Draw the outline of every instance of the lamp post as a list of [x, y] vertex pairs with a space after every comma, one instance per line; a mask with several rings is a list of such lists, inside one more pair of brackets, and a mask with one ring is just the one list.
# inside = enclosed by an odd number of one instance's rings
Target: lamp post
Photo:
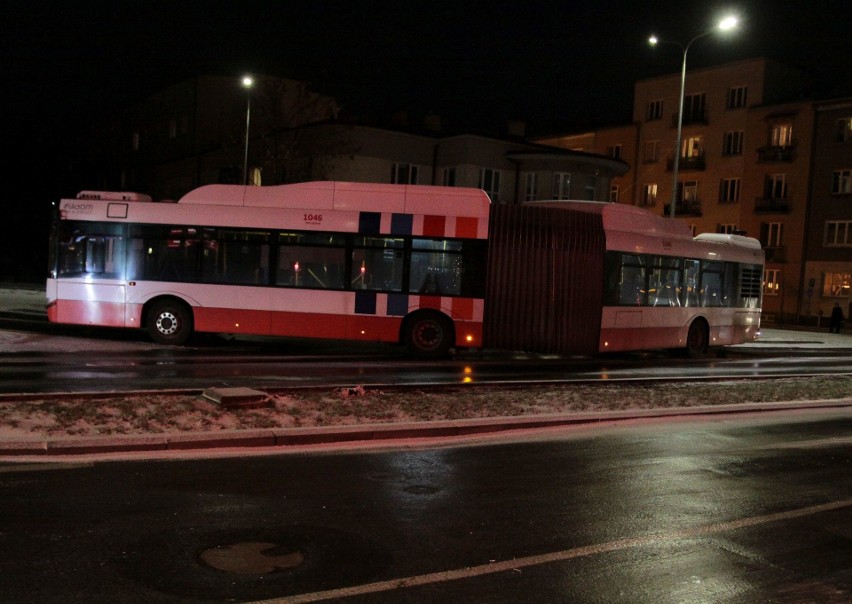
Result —
[[682, 138], [683, 112], [686, 76], [687, 54], [692, 44], [697, 40], [718, 31], [725, 31], [735, 28], [739, 20], [733, 16], [727, 16], [720, 21], [715, 28], [706, 31], [692, 38], [685, 46], [677, 42], [664, 40], [660, 40], [652, 35], [649, 39], [649, 43], [653, 46], [660, 44], [672, 44], [678, 46], [682, 51], [682, 60], [676, 142], [674, 152], [672, 193], [669, 216], [674, 220], [677, 195]]
[[244, 185], [248, 185], [248, 174], [247, 170], [248, 164], [249, 137], [250, 121], [250, 111], [251, 89], [253, 82], [253, 78], [249, 76], [244, 76], [242, 80], [242, 86], [247, 89], [246, 121], [245, 134], [245, 140], [244, 163], [243, 167]]

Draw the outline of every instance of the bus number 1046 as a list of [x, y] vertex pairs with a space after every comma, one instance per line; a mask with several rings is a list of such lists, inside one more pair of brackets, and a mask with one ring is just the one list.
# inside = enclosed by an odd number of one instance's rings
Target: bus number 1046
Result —
[[304, 221], [313, 223], [322, 222], [323, 217], [322, 214], [304, 213]]

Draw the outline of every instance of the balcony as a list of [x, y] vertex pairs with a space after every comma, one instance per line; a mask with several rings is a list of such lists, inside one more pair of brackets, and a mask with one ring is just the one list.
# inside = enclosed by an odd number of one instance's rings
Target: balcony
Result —
[[[678, 201], [675, 205], [675, 216], [686, 216], [701, 217], [702, 215], [700, 201], [692, 201], [682, 202]], [[671, 203], [665, 204], [664, 209], [663, 216], [669, 216], [670, 214]]]
[[765, 259], [768, 262], [784, 263], [787, 262], [787, 247], [785, 246], [764, 247]]
[[795, 150], [793, 146], [766, 146], [757, 149], [758, 157], [758, 162], [762, 163], [773, 162], [792, 162], [795, 158]]
[[755, 201], [755, 213], [789, 213], [791, 210], [791, 202], [789, 198], [774, 198], [758, 197]]
[[[696, 111], [692, 112], [684, 111], [682, 119], [682, 126], [693, 125], [709, 125], [709, 119], [706, 110], [704, 111]], [[677, 128], [678, 124], [678, 114], [674, 113], [672, 116], [672, 127]]]
[[[706, 170], [706, 164], [704, 155], [690, 157], [681, 156], [679, 162], [679, 171], [700, 170]], [[674, 159], [672, 158], [667, 160], [667, 170], [672, 172], [674, 165]]]

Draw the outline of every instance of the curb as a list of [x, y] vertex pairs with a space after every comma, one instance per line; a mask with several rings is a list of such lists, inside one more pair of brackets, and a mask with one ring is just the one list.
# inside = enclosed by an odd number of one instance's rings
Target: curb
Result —
[[149, 452], [164, 453], [219, 449], [283, 449], [300, 446], [373, 443], [407, 439], [460, 438], [530, 430], [682, 416], [705, 416], [797, 410], [852, 408], [852, 398], [835, 400], [759, 403], [747, 405], [729, 405], [550, 415], [394, 424], [371, 424], [327, 427], [228, 431], [216, 433], [203, 432], [173, 433], [160, 435], [73, 437], [0, 441], [0, 458], [34, 457], [47, 458], [70, 456]]

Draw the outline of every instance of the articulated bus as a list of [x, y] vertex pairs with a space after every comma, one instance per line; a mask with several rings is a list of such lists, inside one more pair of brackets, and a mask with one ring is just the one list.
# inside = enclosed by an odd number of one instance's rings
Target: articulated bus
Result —
[[47, 282], [48, 316], [52, 322], [146, 329], [156, 342], [182, 345], [193, 332], [244, 334], [404, 343], [415, 356], [443, 357], [451, 348], [493, 348], [562, 354], [677, 348], [698, 356], [712, 347], [754, 340], [759, 328], [764, 253], [755, 239], [732, 235], [700, 235], [694, 239], [688, 226], [628, 205], [573, 201], [536, 202], [519, 205], [493, 204], [482, 190], [451, 187], [330, 182], [269, 186], [208, 185], [193, 190], [176, 202], [156, 202], [143, 194], [89, 191], [59, 202], [50, 242], [50, 275]]

